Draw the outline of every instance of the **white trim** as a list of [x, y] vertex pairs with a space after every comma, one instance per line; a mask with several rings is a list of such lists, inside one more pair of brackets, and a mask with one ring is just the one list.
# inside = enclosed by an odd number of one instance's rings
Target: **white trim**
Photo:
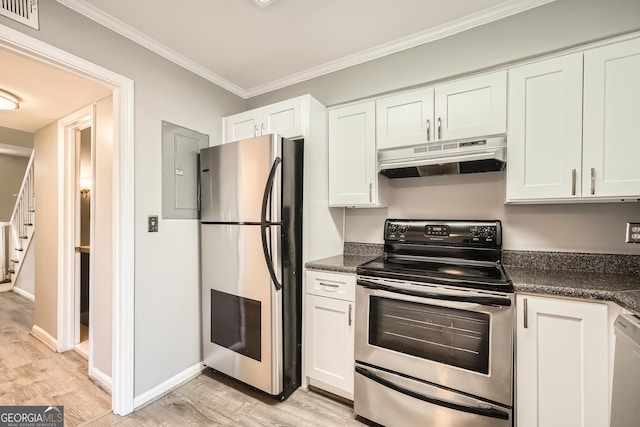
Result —
[[243, 96], [244, 90], [192, 60], [167, 47], [130, 26], [90, 4], [82, 0], [57, 0], [58, 2], [71, 9], [102, 25], [144, 47], [203, 78], [239, 96]]
[[18, 287], [14, 286], [11, 290], [20, 296], [33, 302], [35, 302], [35, 296], [32, 294]]
[[134, 403], [135, 409], [137, 409], [155, 400], [172, 391], [172, 390], [198, 376], [202, 372], [205, 367], [202, 363], [198, 363], [179, 373], [144, 393], [135, 397]]
[[227, 90], [245, 99], [253, 97], [321, 76], [401, 51], [447, 37], [469, 29], [495, 21], [552, 2], [556, 0], [512, 0], [428, 30], [348, 56], [309, 69], [265, 84], [246, 89], [241, 88], [202, 66], [167, 47], [82, 0], [57, 0], [58, 2], [106, 27], [190, 71]]
[[134, 410], [134, 347], [133, 343], [134, 327], [134, 258], [133, 254], [134, 242], [134, 152], [134, 82], [130, 79], [57, 48], [6, 26], [0, 25], [0, 46], [9, 50], [113, 87], [114, 107], [114, 241], [113, 249], [114, 261], [113, 338], [112, 358], [113, 362], [113, 383], [112, 408], [115, 414], [126, 415]]
[[93, 379], [94, 381], [98, 382], [100, 387], [104, 389], [110, 393], [112, 392], [112, 378], [100, 370], [94, 367], [89, 368], [89, 377]]
[[57, 336], [60, 351], [67, 351], [74, 348], [77, 324], [76, 311], [76, 255], [74, 250], [76, 241], [76, 223], [77, 197], [75, 189], [78, 188], [76, 173], [76, 155], [79, 131], [92, 125], [93, 106], [88, 106], [58, 120], [58, 263], [58, 289]]
[[50, 349], [55, 352], [58, 352], [58, 345], [56, 339], [43, 329], [34, 324], [31, 331], [31, 335], [46, 345]]

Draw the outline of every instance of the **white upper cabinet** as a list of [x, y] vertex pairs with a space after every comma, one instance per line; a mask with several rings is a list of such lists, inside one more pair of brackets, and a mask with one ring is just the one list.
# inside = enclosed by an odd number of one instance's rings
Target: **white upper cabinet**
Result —
[[640, 39], [633, 39], [568, 55], [529, 64], [509, 70], [509, 113], [507, 177], [507, 202], [542, 202], [636, 200], [640, 194], [640, 141], [637, 130], [638, 112], [637, 102], [640, 97]]
[[435, 91], [435, 99], [436, 139], [441, 140], [461, 139], [479, 136], [502, 134], [506, 133], [507, 85], [507, 71], [500, 71], [493, 73], [456, 81], [436, 86]]
[[434, 126], [433, 122], [434, 110], [434, 87], [430, 87], [383, 98], [376, 101], [376, 111], [377, 143], [378, 149], [382, 149], [412, 145], [420, 143], [434, 141]]
[[329, 109], [329, 206], [368, 207], [376, 207], [384, 205], [384, 194], [379, 187], [379, 181], [387, 178], [377, 176], [377, 166], [375, 125], [375, 104], [373, 100], [337, 108]]
[[640, 195], [640, 139], [639, 135], [640, 65], [640, 38], [586, 51], [584, 58], [584, 82], [583, 197], [620, 197]]
[[376, 102], [377, 116], [377, 140], [378, 150], [447, 140], [462, 139], [502, 134], [506, 133], [506, 95], [507, 75], [505, 70], [493, 73], [450, 82], [433, 87], [425, 88], [381, 98]]
[[525, 199], [574, 197], [581, 195], [582, 109], [582, 52], [526, 65], [509, 70], [509, 108], [507, 177], [507, 199], [511, 201]]
[[304, 125], [303, 96], [294, 98], [223, 118], [223, 129], [224, 143], [268, 134], [277, 133], [284, 137], [288, 138], [301, 137], [304, 133]]

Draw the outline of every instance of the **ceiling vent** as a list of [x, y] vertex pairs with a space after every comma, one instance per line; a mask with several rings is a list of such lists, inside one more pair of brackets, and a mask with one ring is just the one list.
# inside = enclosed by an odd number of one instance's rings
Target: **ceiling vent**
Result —
[[33, 28], [39, 31], [38, 0], [0, 0], [0, 15], [4, 16]]

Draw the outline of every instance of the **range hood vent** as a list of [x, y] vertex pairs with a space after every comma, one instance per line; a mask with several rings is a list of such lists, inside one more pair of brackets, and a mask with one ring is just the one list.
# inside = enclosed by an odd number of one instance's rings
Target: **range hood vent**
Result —
[[504, 170], [506, 158], [506, 137], [500, 137], [490, 138], [459, 141], [452, 141], [436, 144], [427, 144], [416, 146], [404, 147], [378, 151], [378, 158], [380, 173], [390, 178], [401, 178], [453, 174], [462, 174]]
[[38, 0], [2, 0], [0, 3], [0, 15], [4, 16], [22, 24], [24, 24], [39, 31]]

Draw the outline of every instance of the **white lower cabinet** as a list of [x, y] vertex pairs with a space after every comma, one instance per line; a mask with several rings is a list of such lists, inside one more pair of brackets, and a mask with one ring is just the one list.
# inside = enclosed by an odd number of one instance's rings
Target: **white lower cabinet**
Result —
[[607, 304], [548, 297], [518, 295], [516, 301], [517, 312], [516, 363], [516, 393], [515, 410], [517, 427], [541, 426], [550, 427], [601, 427], [609, 425], [609, 357]]
[[332, 273], [317, 271], [306, 271], [306, 278], [304, 346], [303, 350], [305, 363], [304, 374], [307, 383], [348, 399], [353, 399], [354, 377], [354, 355], [355, 275]]

